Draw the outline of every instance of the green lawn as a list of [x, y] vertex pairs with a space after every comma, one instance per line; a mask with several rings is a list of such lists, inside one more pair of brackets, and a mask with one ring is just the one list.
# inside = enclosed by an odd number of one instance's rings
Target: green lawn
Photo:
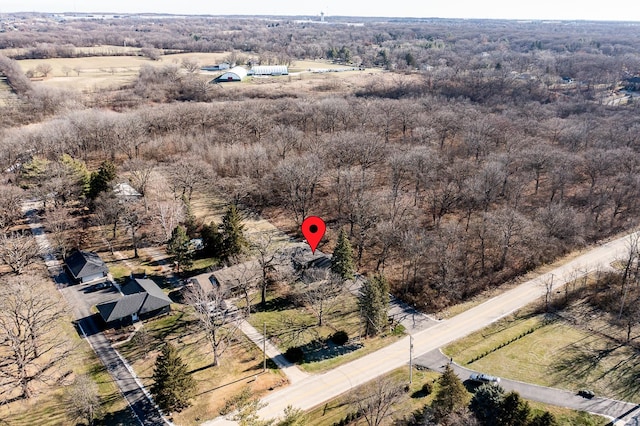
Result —
[[[300, 364], [300, 368], [311, 373], [326, 371], [340, 365], [375, 351], [397, 340], [403, 334], [395, 335], [390, 334], [368, 339], [361, 338], [362, 325], [355, 295], [343, 295], [337, 309], [323, 318], [323, 325], [319, 326], [317, 317], [307, 309], [295, 306], [286, 299], [270, 294], [267, 299], [267, 306], [262, 310], [259, 306], [259, 301], [254, 306], [254, 311], [249, 318], [249, 322], [257, 329], [261, 331], [266, 323], [267, 336], [283, 353], [290, 347], [301, 346], [305, 352], [306, 361]], [[318, 342], [329, 337], [338, 330], [343, 330], [347, 332], [351, 340], [345, 347], [332, 347], [330, 349]], [[237, 304], [241, 307], [245, 305], [241, 302]]]
[[582, 388], [592, 389], [597, 395], [639, 403], [640, 397], [640, 354], [634, 349], [592, 332], [577, 328], [561, 320], [556, 320], [543, 324], [543, 315], [538, 315], [527, 318], [512, 317], [488, 327], [444, 348], [444, 353], [463, 365], [478, 355], [486, 352], [509, 340], [532, 327], [539, 327], [534, 332], [490, 353], [478, 360], [469, 364], [472, 369], [503, 377], [541, 385], [566, 389], [576, 391]]

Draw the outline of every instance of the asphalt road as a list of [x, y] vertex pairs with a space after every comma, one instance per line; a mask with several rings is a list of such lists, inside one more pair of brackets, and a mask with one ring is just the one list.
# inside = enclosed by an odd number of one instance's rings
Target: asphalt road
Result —
[[69, 285], [69, 281], [60, 264], [52, 254], [50, 244], [36, 214], [38, 203], [26, 201], [23, 205], [23, 210], [28, 220], [32, 232], [42, 252], [45, 262], [56, 285], [71, 308], [79, 326], [97, 355], [111, 375], [133, 412], [138, 424], [149, 426], [169, 424], [162, 417], [158, 410], [145, 393], [116, 351], [105, 336], [101, 333], [90, 310], [94, 303], [113, 299], [116, 295], [112, 289], [101, 290], [97, 292], [87, 292], [89, 285]]
[[[456, 316], [413, 335], [414, 356], [417, 357], [437, 349], [482, 328], [539, 299], [545, 294], [545, 283], [553, 282], [554, 291], [569, 280], [584, 275], [593, 270], [607, 268], [611, 262], [626, 255], [628, 236], [607, 243], [593, 249], [566, 262], [561, 266], [528, 281]], [[399, 341], [371, 354], [338, 367], [325, 373], [311, 376], [290, 386], [267, 395], [262, 401], [268, 405], [259, 411], [260, 418], [271, 419], [280, 417], [288, 405], [305, 410], [315, 407], [355, 387], [407, 364], [409, 359], [409, 336]], [[234, 424], [224, 418], [218, 418], [203, 424], [207, 425]]]
[[[636, 424], [628, 422], [630, 416], [640, 416], [640, 405], [599, 397], [589, 399], [581, 397], [574, 392], [560, 389], [540, 386], [513, 380], [502, 378], [499, 385], [507, 391], [516, 391], [524, 398], [530, 400], [597, 414], [613, 419], [627, 419], [626, 421], [616, 422], [616, 424]], [[449, 359], [437, 349], [421, 356], [414, 360], [416, 365], [425, 367], [437, 371], [443, 371], [445, 365], [449, 363]], [[452, 363], [450, 366], [463, 382], [469, 380], [471, 374], [479, 372]]]

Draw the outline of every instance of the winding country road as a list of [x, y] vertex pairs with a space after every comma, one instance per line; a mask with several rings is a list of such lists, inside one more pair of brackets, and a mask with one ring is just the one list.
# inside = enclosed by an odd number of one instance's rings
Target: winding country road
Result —
[[[613, 261], [623, 257], [628, 250], [629, 235], [604, 244], [575, 257], [556, 268], [524, 283], [460, 314], [413, 335], [413, 355], [417, 357], [433, 351], [484, 327], [545, 296], [547, 283], [553, 282], [554, 291], [567, 282], [595, 270], [608, 268]], [[310, 376], [290, 386], [267, 395], [262, 401], [268, 405], [259, 411], [261, 418], [272, 419], [282, 416], [284, 410], [288, 405], [305, 410], [310, 409], [375, 378], [407, 364], [409, 359], [409, 335], [397, 342], [361, 358], [348, 363], [322, 374]], [[208, 426], [234, 423], [221, 417], [204, 423]], [[635, 413], [602, 413], [614, 417], [627, 418]]]

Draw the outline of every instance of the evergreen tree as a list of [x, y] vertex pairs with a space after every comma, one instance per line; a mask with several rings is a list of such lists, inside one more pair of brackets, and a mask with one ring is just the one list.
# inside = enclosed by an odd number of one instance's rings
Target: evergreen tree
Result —
[[84, 161], [75, 159], [67, 154], [63, 154], [60, 159], [60, 161], [69, 171], [72, 174], [81, 196], [87, 196], [90, 190], [90, 185], [91, 175], [88, 170]]
[[201, 232], [201, 236], [204, 246], [203, 250], [206, 255], [212, 257], [220, 258], [223, 252], [222, 241], [222, 236], [220, 232], [219, 227], [215, 222], [212, 222], [208, 225], [203, 225]]
[[194, 394], [196, 385], [194, 379], [188, 372], [188, 368], [173, 345], [167, 343], [162, 349], [161, 353], [156, 360], [153, 376], [154, 382], [150, 389], [155, 401], [161, 409], [167, 412], [180, 411], [190, 405], [190, 399]]
[[529, 423], [530, 408], [527, 402], [522, 400], [518, 393], [512, 391], [505, 395], [501, 404], [500, 411], [499, 420], [498, 424], [506, 426], [525, 426]]
[[469, 400], [469, 394], [460, 380], [448, 364], [444, 372], [438, 380], [439, 388], [432, 403], [432, 407], [434, 416], [437, 421], [442, 420], [455, 411], [462, 409], [466, 406]]
[[469, 407], [479, 422], [484, 425], [492, 425], [500, 415], [504, 392], [503, 388], [498, 385], [490, 384], [485, 384], [476, 389], [475, 393], [471, 400]]
[[181, 270], [188, 269], [192, 266], [193, 252], [193, 248], [191, 245], [189, 236], [187, 234], [185, 227], [179, 225], [173, 229], [171, 237], [167, 244], [167, 253], [174, 256], [178, 274]]
[[558, 424], [554, 416], [550, 412], [546, 411], [545, 412], [533, 418], [529, 425], [530, 426], [555, 426]]
[[107, 191], [110, 187], [111, 182], [116, 178], [116, 169], [114, 164], [109, 161], [104, 161], [96, 172], [92, 173], [91, 176], [89, 186], [89, 192], [88, 194], [89, 198], [94, 199], [101, 193]]
[[341, 230], [339, 234], [337, 243], [331, 261], [331, 271], [338, 275], [345, 280], [354, 278], [355, 266], [353, 258], [353, 250], [349, 240], [345, 231]]
[[235, 205], [231, 204], [227, 210], [223, 218], [221, 227], [222, 241], [222, 258], [229, 259], [240, 255], [248, 246], [248, 242], [244, 234], [245, 228], [242, 223], [240, 215]]
[[374, 336], [383, 330], [388, 322], [389, 296], [389, 285], [385, 278], [381, 275], [377, 275], [369, 279], [365, 280], [360, 289], [358, 300], [359, 307], [365, 323], [365, 335], [370, 336]]

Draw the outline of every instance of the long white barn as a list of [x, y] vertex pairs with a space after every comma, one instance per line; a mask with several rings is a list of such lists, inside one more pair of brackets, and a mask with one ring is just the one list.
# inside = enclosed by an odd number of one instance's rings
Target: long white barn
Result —
[[288, 75], [288, 67], [285, 65], [275, 65], [273, 66], [253, 66], [249, 72], [249, 75]]

